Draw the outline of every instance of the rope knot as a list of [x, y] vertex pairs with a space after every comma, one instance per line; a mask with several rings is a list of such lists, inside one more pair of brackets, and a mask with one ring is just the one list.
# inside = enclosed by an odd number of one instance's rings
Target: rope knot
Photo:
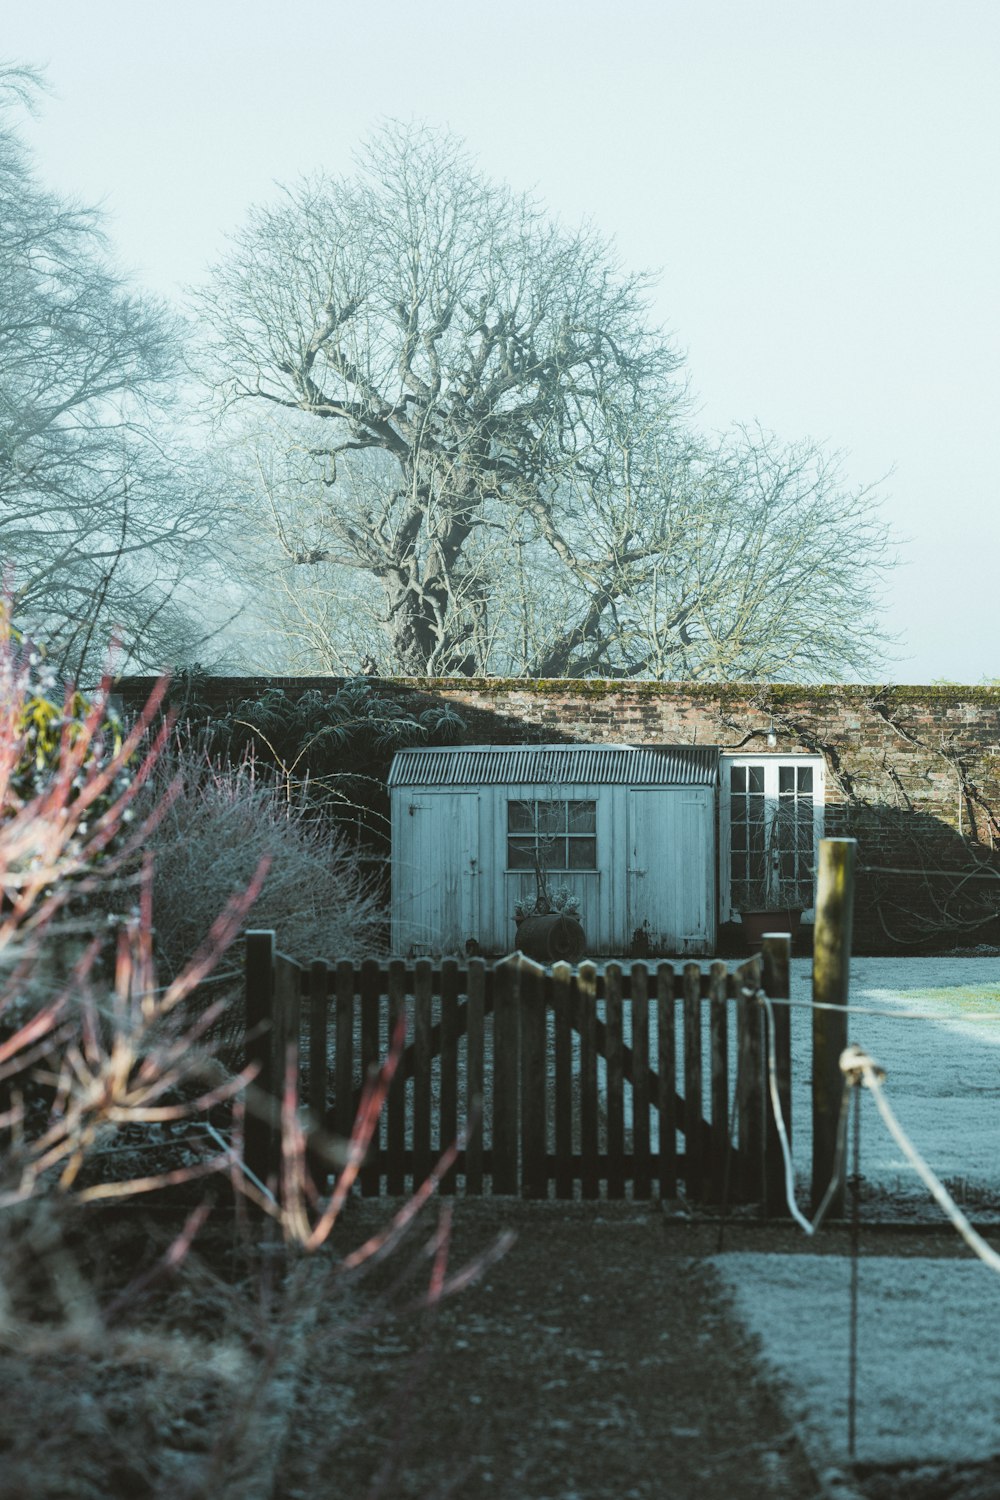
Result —
[[856, 1043], [852, 1043], [840, 1054], [839, 1065], [848, 1085], [855, 1086], [868, 1083], [870, 1076], [874, 1076], [877, 1083], [885, 1082], [886, 1071]]

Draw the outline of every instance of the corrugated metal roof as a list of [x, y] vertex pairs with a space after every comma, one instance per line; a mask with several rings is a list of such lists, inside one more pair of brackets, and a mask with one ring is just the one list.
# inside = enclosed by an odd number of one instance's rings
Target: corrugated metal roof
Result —
[[395, 755], [388, 779], [389, 786], [470, 786], [540, 784], [551, 786], [572, 785], [714, 785], [718, 778], [719, 748], [711, 746], [665, 745], [644, 747], [575, 745], [542, 745], [513, 747], [482, 746], [403, 750]]

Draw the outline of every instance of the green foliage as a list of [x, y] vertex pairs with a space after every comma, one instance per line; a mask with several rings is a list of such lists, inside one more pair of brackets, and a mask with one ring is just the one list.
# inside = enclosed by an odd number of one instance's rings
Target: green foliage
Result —
[[257, 698], [242, 700], [220, 718], [192, 703], [187, 721], [203, 730], [206, 751], [216, 760], [224, 755], [234, 766], [251, 757], [258, 766], [269, 767], [278, 779], [289, 802], [304, 798], [307, 806], [342, 826], [349, 826], [364, 843], [384, 848], [388, 835], [388, 796], [385, 783], [394, 753], [415, 746], [456, 743], [464, 727], [464, 721], [452, 707], [442, 704], [420, 709], [377, 688], [364, 678], [347, 680], [333, 695], [313, 689], [294, 697], [281, 688], [269, 688]]
[[[127, 791], [132, 779], [127, 757], [121, 755], [124, 740], [122, 725], [107, 703], [107, 683], [90, 699], [71, 684], [63, 684], [42, 647], [25, 638], [11, 620], [8, 604], [0, 602], [0, 691], [3, 707], [3, 762], [0, 789], [0, 821], [10, 820], [35, 799], [45, 796], [59, 777], [67, 778], [66, 799], [71, 804], [86, 791], [87, 811], [80, 830], [85, 835]], [[114, 837], [100, 846], [102, 858], [113, 852], [120, 840]]]

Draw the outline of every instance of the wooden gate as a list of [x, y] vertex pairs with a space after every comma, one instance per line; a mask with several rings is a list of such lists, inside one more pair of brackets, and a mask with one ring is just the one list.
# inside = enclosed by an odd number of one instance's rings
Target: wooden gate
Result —
[[[464, 1144], [441, 1190], [583, 1199], [678, 1195], [700, 1200], [782, 1203], [781, 1152], [766, 1109], [767, 1040], [758, 993], [764, 985], [775, 998], [788, 994], [788, 942], [769, 937], [764, 954], [739, 967], [659, 964], [556, 965], [549, 971], [517, 954], [492, 966], [481, 960], [297, 963], [276, 951], [274, 932], [247, 934], [246, 977], [248, 1056], [260, 1069], [246, 1127], [247, 1165], [263, 1179], [274, 1178], [280, 1143], [278, 1112], [289, 1045], [301, 1051], [300, 1090], [313, 1124], [342, 1139], [349, 1138], [363, 1079], [375, 1073], [405, 1024], [406, 1037], [360, 1185], [364, 1195], [403, 1194], [424, 1182], [438, 1154], [464, 1134]], [[777, 1006], [775, 1068], [787, 1120], [790, 1116], [790, 1051], [787, 1007]]]

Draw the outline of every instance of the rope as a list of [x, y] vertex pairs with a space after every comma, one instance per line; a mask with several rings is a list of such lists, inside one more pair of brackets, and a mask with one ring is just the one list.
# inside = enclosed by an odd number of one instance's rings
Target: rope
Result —
[[773, 1002], [762, 990], [757, 990], [756, 997], [764, 1007], [768, 1030], [768, 1084], [774, 1119], [783, 1157], [786, 1201], [791, 1216], [807, 1236], [813, 1236], [820, 1226], [839, 1188], [846, 1143], [846, 1130], [851, 1081], [846, 1075], [838, 1123], [835, 1158], [830, 1182], [812, 1220], [807, 1219], [796, 1204], [794, 1169], [777, 1081], [775, 1057], [776, 1053]]
[[998, 1009], [991, 1012], [972, 1012], [959, 1016], [954, 1016], [941, 1012], [934, 1013], [912, 1010], [888, 1010], [881, 1008], [860, 1006], [853, 1004], [847, 1005], [809, 1000], [795, 1000], [787, 998], [773, 998], [771, 1003], [800, 1009], [845, 1012], [851, 1015], [864, 1015], [892, 1019], [902, 1019], [928, 1021], [959, 1020], [963, 1022], [1000, 1021], [1000, 996], [998, 996]]
[[861, 1097], [860, 1090], [855, 1089], [855, 1093], [852, 1190], [851, 1259], [848, 1379], [848, 1456], [853, 1461], [856, 1455], [856, 1425], [857, 1403], [859, 1275], [860, 1223], [860, 1205]]
[[860, 1047], [853, 1045], [842, 1054], [841, 1067], [847, 1075], [848, 1069], [856, 1075], [852, 1081], [862, 1081], [872, 1094], [880, 1115], [890, 1133], [934, 1198], [971, 1250], [992, 1270], [1000, 1273], [1000, 1257], [979, 1235], [943, 1185], [906, 1135], [884, 1095], [881, 1083], [886, 1074]]

